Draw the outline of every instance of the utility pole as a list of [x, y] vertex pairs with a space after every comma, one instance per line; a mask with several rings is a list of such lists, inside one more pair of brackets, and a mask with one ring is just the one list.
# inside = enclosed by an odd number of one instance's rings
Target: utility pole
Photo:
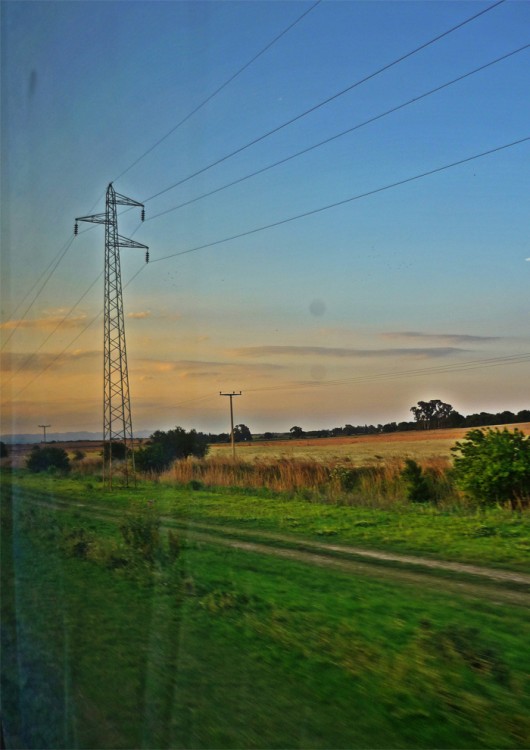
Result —
[[48, 424], [46, 425], [38, 425], [39, 427], [43, 429], [43, 441], [45, 445], [46, 443], [46, 429], [52, 426]]
[[232, 455], [234, 461], [235, 459], [235, 441], [234, 430], [233, 407], [233, 397], [242, 395], [241, 391], [238, 393], [234, 391], [230, 393], [224, 393], [220, 392], [219, 395], [221, 396], [225, 396], [229, 397], [230, 401], [230, 407], [231, 429], [231, 437]]
[[104, 340], [103, 456], [103, 481], [112, 489], [112, 442], [117, 441], [123, 442], [126, 449], [125, 472], [126, 485], [129, 485], [128, 458], [132, 456], [132, 475], [135, 482], [135, 474], [132, 425], [125, 334], [121, 276], [120, 261], [120, 247], [145, 249], [147, 263], [149, 256], [147, 246], [118, 234], [117, 205], [141, 208], [141, 221], [145, 220], [145, 210], [143, 204], [116, 192], [111, 182], [107, 188], [105, 213], [79, 217], [75, 221], [74, 235], [78, 234], [78, 222], [82, 221], [105, 225]]

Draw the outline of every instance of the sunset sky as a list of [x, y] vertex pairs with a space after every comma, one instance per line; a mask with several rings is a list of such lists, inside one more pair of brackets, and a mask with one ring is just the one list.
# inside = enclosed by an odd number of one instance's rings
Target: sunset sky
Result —
[[[231, 2], [4, 2], [2, 12], [2, 434], [38, 432], [38, 424], [51, 423], [51, 432], [102, 431], [102, 318], [94, 319], [103, 308], [103, 227], [86, 224], [72, 243], [74, 218], [103, 210], [106, 185], [146, 204], [146, 222], [140, 226], [138, 210], [122, 213], [119, 232], [149, 246], [151, 262], [145, 266], [142, 250], [121, 250], [133, 426], [136, 431], [184, 427], [216, 432], [229, 430], [228, 402], [218, 391], [244, 391], [234, 404], [237, 419], [255, 432], [411, 420], [410, 407], [421, 399], [442, 398], [462, 413], [529, 408], [530, 328], [530, 45], [530, 14], [530, 3], [508, 0], [361, 84], [355, 84], [496, 3], [492, 2]], [[319, 147], [232, 186], [224, 186], [354, 127], [361, 126]], [[407, 102], [511, 53], [509, 57], [412, 103]], [[404, 184], [397, 183], [504, 146], [508, 147]], [[227, 82], [306, 11], [310, 11], [238, 75]], [[299, 116], [350, 86], [350, 90], [304, 116]], [[260, 137], [294, 118], [299, 118], [268, 137]]]

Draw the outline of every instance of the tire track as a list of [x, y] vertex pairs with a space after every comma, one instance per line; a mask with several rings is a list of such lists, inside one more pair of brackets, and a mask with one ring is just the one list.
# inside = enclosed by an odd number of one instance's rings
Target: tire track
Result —
[[[434, 584], [441, 593], [454, 593], [475, 598], [486, 599], [498, 604], [504, 603], [530, 607], [530, 576], [523, 573], [421, 557], [333, 544], [322, 543], [296, 538], [290, 535], [209, 524], [186, 519], [178, 520], [168, 516], [161, 516], [162, 530], [178, 529], [184, 532], [185, 538], [198, 544], [226, 547], [241, 551], [278, 557], [295, 562], [329, 568], [352, 575], [363, 575], [374, 578], [412, 584], [432, 588]], [[98, 520], [117, 522], [123, 519], [124, 513], [92, 506], [84, 503], [50, 500], [25, 496], [24, 501], [52, 510], [63, 511], [79, 510]], [[455, 573], [466, 580], [436, 576], [437, 571]], [[468, 579], [487, 578], [487, 583]], [[518, 588], [503, 587], [504, 583]], [[398, 565], [392, 568], [391, 563]]]

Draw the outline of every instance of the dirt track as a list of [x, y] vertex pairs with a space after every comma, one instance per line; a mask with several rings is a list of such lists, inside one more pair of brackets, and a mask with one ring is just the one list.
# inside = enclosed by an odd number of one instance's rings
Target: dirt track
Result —
[[[410, 555], [405, 555], [344, 545], [327, 544], [276, 533], [250, 530], [237, 527], [227, 527], [164, 516], [162, 520], [162, 528], [167, 531], [172, 528], [180, 529], [186, 539], [201, 544], [226, 547], [252, 553], [270, 555], [302, 563], [330, 568], [353, 575], [364, 575], [374, 578], [418, 585], [428, 588], [436, 588], [440, 593], [455, 594], [493, 601], [497, 604], [507, 603], [530, 607], [530, 575], [518, 572]], [[30, 499], [29, 501], [48, 508], [63, 511], [75, 508], [100, 519], [115, 521], [123, 519], [123, 514], [105, 510], [81, 503], [70, 503]]]

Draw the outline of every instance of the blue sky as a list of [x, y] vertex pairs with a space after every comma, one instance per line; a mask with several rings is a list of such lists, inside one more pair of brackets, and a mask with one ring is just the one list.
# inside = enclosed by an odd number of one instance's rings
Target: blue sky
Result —
[[[528, 408], [528, 362], [490, 367], [486, 361], [530, 352], [528, 288], [530, 257], [527, 198], [530, 185], [529, 141], [449, 170], [289, 223], [182, 256], [178, 253], [358, 195], [530, 136], [530, 52], [529, 48], [458, 83], [278, 167], [163, 216], [156, 215], [363, 122], [529, 43], [530, 3], [508, 0], [441, 40], [244, 151], [158, 197], [152, 196], [289, 120], [492, 4], [477, 2], [341, 2], [324, 0], [223, 90], [131, 168], [132, 164], [313, 4], [303, 2], [3, 2], [2, 7], [2, 158], [3, 162], [2, 339], [12, 335], [4, 350], [3, 432], [31, 432], [44, 419], [62, 431], [100, 428], [102, 322], [81, 331], [102, 307], [102, 282], [96, 284], [44, 345], [45, 340], [103, 269], [103, 232], [97, 227], [78, 236], [30, 310], [22, 317], [33, 296], [23, 297], [72, 235], [74, 217], [103, 209], [106, 185], [113, 180], [118, 191], [146, 203], [147, 221], [139, 227], [137, 211], [122, 214], [120, 232], [150, 246], [152, 261], [124, 291], [134, 427], [138, 430], [179, 425], [215, 431], [226, 429], [227, 407], [218, 390], [243, 390], [236, 417], [255, 431], [403, 420], [419, 399], [444, 398], [462, 412]], [[123, 284], [143, 266], [141, 250], [122, 250]]]

